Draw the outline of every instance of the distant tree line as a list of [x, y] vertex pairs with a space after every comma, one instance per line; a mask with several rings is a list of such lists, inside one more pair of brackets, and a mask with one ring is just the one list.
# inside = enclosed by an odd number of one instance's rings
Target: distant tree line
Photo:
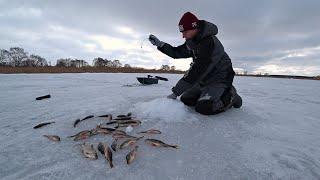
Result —
[[27, 52], [25, 52], [23, 48], [15, 47], [13, 47], [8, 50], [2, 49], [0, 49], [0, 66], [4, 66], [21, 67], [39, 67], [48, 66], [48, 64], [45, 58], [41, 57], [42, 56], [32, 54], [29, 56]]
[[[100, 57], [96, 58], [93, 61], [93, 66], [96, 67], [107, 67], [118, 68], [122, 67], [122, 65], [119, 60], [115, 60], [111, 61], [113, 60], [104, 59]], [[127, 64], [126, 64], [129, 68], [131, 66]]]
[[[21, 67], [42, 67], [51, 66], [51, 64], [47, 62], [47, 60], [41, 56], [32, 54], [29, 56], [27, 52], [22, 48], [18, 47], [13, 47], [8, 50], [2, 49], [0, 49], [0, 66]], [[98, 67], [121, 68], [132, 68], [130, 64], [126, 64], [122, 65], [122, 63], [118, 60], [109, 60], [104, 58], [98, 57], [93, 59], [92, 67]], [[61, 59], [57, 59], [55, 67], [73, 67], [78, 68], [87, 67], [91, 66], [84, 60], [80, 59], [64, 58], [59, 58]], [[175, 66], [163, 65], [160, 68], [160, 70], [167, 71], [174, 71], [176, 70]]]
[[74, 59], [69, 58], [65, 59], [58, 59], [56, 63], [56, 67], [74, 67], [79, 68], [89, 66], [89, 64], [84, 60]]
[[171, 66], [171, 67], [168, 65], [162, 65], [160, 69], [160, 70], [169, 71], [175, 71], [176, 69], [176, 67], [175, 66]]

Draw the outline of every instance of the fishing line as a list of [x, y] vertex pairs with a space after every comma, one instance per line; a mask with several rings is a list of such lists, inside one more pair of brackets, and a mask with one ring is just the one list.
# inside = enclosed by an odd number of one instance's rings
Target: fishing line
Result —
[[148, 38], [144, 38], [141, 43], [141, 50], [143, 47], [143, 43], [144, 45], [145, 40], [150, 39]]

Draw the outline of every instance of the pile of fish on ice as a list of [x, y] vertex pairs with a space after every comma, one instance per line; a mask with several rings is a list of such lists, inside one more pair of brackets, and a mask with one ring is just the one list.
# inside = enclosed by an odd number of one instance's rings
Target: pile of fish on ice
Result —
[[[114, 167], [112, 158], [112, 154], [126, 148], [131, 148], [131, 151], [125, 156], [127, 164], [131, 164], [136, 158], [138, 150], [137, 142], [143, 139], [145, 136], [140, 136], [138, 137], [129, 135], [125, 132], [131, 131], [133, 127], [141, 126], [141, 120], [135, 120], [131, 113], [129, 113], [125, 115], [118, 115], [114, 120], [112, 114], [107, 114], [98, 116], [96, 117], [103, 118], [107, 121], [104, 126], [100, 123], [94, 129], [82, 131], [74, 135], [67, 137], [69, 138], [73, 138], [74, 141], [78, 141], [85, 140], [93, 136], [98, 135], [105, 135], [112, 136], [113, 140], [112, 144], [110, 146], [104, 142], [99, 142], [96, 149], [93, 144], [89, 144], [85, 142], [81, 145], [81, 151], [85, 158], [89, 159], [94, 160], [98, 159], [98, 154], [96, 150], [97, 149], [108, 162], [111, 169]], [[177, 145], [170, 145], [156, 139], [146, 138], [144, 140], [145, 144], [155, 147], [167, 147], [179, 149]], [[161, 134], [161, 131], [156, 129], [149, 129], [149, 130], [138, 132], [137, 135], [150, 135]], [[82, 119], [76, 119], [72, 127], [76, 128], [77, 124], [83, 121], [95, 118], [95, 115], [89, 115]], [[62, 139], [56, 135], [42, 135], [52, 141], [58, 142]], [[33, 127], [35, 129], [42, 128], [56, 122], [45, 122], [37, 125]], [[122, 128], [126, 128], [126, 131], [120, 129]], [[113, 126], [115, 127], [110, 127], [110, 125]]]

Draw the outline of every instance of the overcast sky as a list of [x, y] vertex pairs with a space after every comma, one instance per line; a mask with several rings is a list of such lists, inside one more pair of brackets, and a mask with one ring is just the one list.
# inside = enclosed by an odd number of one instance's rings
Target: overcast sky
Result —
[[154, 34], [161, 40], [176, 46], [184, 42], [177, 25], [181, 17], [185, 12], [190, 11], [197, 15], [199, 19], [207, 20], [217, 25], [219, 29], [218, 37], [224, 45], [226, 51], [232, 59], [234, 69], [244, 69], [250, 72], [258, 72], [274, 74], [320, 75], [320, 0], [270, 0], [266, 1], [248, 0], [196, 0], [192, 1], [186, 0], [155, 1], [151, 0], [120, 1], [84, 0], [30, 0], [26, 1], [0, 0], [0, 50], [15, 46], [23, 47], [27, 52], [36, 54], [44, 57], [55, 64], [57, 58], [75, 58], [84, 59], [91, 64], [94, 57], [101, 57], [109, 59], [119, 59], [123, 64], [128, 63], [135, 66], [154, 67], [158, 68], [163, 64], [175, 65], [179, 69], [188, 69], [191, 59], [178, 59], [174, 60], [162, 54], [146, 40], [150, 33]]

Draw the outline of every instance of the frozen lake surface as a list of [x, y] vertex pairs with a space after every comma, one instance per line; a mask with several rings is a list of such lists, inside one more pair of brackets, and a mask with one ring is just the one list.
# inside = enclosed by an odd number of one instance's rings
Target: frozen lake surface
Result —
[[[222, 114], [214, 116], [203, 116], [195, 113], [193, 109], [185, 106], [178, 100], [171, 100], [164, 98], [171, 93], [171, 88], [182, 75], [173, 75], [165, 74], [159, 75], [168, 78], [168, 82], [160, 81], [158, 85], [146, 86], [137, 86], [136, 76], [146, 76], [146, 74], [84, 74], [36, 74], [0, 75], [0, 179], [94, 179], [173, 180], [188, 179], [192, 180], [213, 179], [320, 179], [320, 81], [263, 78], [245, 77], [236, 77], [234, 83], [243, 99], [243, 107], [239, 109], [232, 109]], [[125, 156], [129, 150], [118, 151], [114, 153], [114, 162], [115, 168], [110, 169], [105, 160], [99, 153], [99, 160], [89, 160], [84, 158], [76, 142], [66, 137], [82, 130], [94, 128], [98, 123], [105, 122], [101, 117], [81, 122], [77, 128], [73, 128], [74, 120], [88, 115], [117, 114], [122, 114], [132, 112], [134, 116], [143, 121], [141, 126], [132, 130], [132, 136], [138, 131], [154, 128], [161, 130], [163, 134], [152, 136], [172, 144], [178, 144], [180, 148], [176, 150], [150, 147], [146, 145], [142, 141], [138, 143], [139, 147], [137, 159], [129, 166], [125, 163]], [[84, 141], [96, 144], [101, 141], [111, 144], [112, 137], [98, 135]], [[45, 134], [52, 134], [61, 136], [61, 142], [52, 142], [41, 136]], [[56, 123], [40, 129], [33, 129], [34, 125], [47, 121], [55, 121]], [[35, 97], [47, 94], [52, 94], [50, 99], [35, 102]]]

